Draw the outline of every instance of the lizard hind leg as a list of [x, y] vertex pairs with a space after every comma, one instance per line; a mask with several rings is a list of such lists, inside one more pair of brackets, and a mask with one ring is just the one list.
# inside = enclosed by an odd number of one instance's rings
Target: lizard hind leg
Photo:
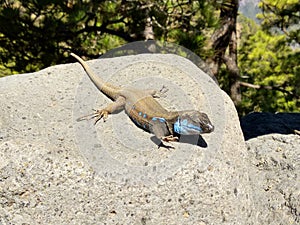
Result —
[[109, 114], [116, 112], [124, 108], [125, 104], [125, 98], [120, 96], [120, 97], [117, 98], [115, 102], [110, 103], [108, 106], [103, 109], [97, 110], [95, 110], [95, 112], [86, 116], [81, 117], [77, 119], [77, 121], [93, 119], [95, 119], [95, 123], [94, 124], [98, 123], [102, 118], [104, 122], [105, 122], [108, 117]]
[[120, 96], [121, 97], [118, 97], [116, 101], [111, 103], [106, 107], [104, 109], [96, 110], [97, 111], [93, 114], [92, 118], [95, 118], [95, 124], [101, 120], [103, 118], [104, 123], [107, 119], [109, 114], [116, 112], [124, 108], [125, 104], [125, 98]]

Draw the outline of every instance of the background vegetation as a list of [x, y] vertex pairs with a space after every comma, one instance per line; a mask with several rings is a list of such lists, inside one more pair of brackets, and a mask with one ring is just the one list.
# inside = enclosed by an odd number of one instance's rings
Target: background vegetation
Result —
[[87, 59], [96, 58], [107, 51], [133, 41], [144, 40], [143, 34], [147, 17], [152, 18], [153, 30], [157, 41], [177, 43], [191, 50], [205, 60], [223, 89], [231, 96], [241, 116], [252, 111], [298, 111], [300, 104], [300, 88], [299, 44], [300, 36], [299, 32], [300, 4], [298, 0], [263, 0], [256, 6], [257, 0], [241, 1], [241, 4], [252, 4], [254, 14], [260, 10], [256, 20], [247, 18], [241, 14], [238, 16], [238, 0], [162, 0], [158, 1], [150, 0], [113, 0], [109, 1], [97, 0], [69, 0], [65, 1], [55, 0], [0, 0], [0, 77], [11, 74], [35, 71], [56, 64], [71, 62], [68, 51], [73, 51]]

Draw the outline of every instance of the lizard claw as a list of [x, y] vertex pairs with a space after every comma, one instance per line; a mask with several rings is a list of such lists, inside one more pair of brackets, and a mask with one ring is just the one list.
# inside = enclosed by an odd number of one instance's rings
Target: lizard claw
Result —
[[163, 85], [161, 89], [159, 91], [155, 91], [155, 93], [153, 95], [154, 98], [166, 97], [166, 93], [167, 93], [169, 89], [165, 86]]
[[176, 136], [170, 135], [169, 136], [163, 137], [160, 139], [162, 140], [160, 144], [158, 146], [158, 150], [161, 147], [165, 148], [169, 150], [170, 149], [174, 149], [175, 147], [167, 145], [164, 142], [170, 143], [168, 142], [178, 142], [179, 140], [180, 139]]
[[108, 111], [104, 110], [96, 110], [96, 111], [91, 118], [95, 118], [95, 123], [93, 124], [97, 124], [97, 122], [98, 122], [103, 118], [104, 123], [108, 117], [108, 113], [109, 115]]
[[175, 136], [171, 135], [164, 137], [162, 137], [162, 139], [163, 141], [168, 142], [175, 142], [179, 141], [179, 138]]
[[93, 118], [94, 113], [90, 114], [87, 115], [83, 116], [82, 116], [76, 119], [77, 123], [78, 122], [85, 120], [89, 120]]
[[160, 88], [159, 93], [164, 94], [167, 92], [168, 92], [169, 89], [164, 85], [163, 85], [161, 89]]
[[107, 112], [109, 111], [103, 110], [95, 110], [95, 112], [91, 114], [85, 116], [79, 117], [76, 121], [78, 122], [83, 120], [87, 120], [94, 119], [95, 117], [95, 121], [94, 125], [98, 122], [103, 118], [104, 123], [105, 122], [107, 118], [109, 113]]

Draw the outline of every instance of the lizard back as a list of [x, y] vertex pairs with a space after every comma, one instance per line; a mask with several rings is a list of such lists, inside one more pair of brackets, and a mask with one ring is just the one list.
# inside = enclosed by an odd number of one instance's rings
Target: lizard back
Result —
[[130, 103], [125, 105], [125, 110], [126, 112], [133, 121], [139, 126], [149, 131], [150, 129], [150, 122], [156, 120], [158, 120], [163, 123], [171, 123], [176, 120], [178, 116], [178, 112], [172, 112], [167, 110], [160, 105], [158, 101], [157, 101], [151, 96], [144, 96], [146, 97], [140, 99], [132, 104], [131, 105], [129, 100], [128, 103]]

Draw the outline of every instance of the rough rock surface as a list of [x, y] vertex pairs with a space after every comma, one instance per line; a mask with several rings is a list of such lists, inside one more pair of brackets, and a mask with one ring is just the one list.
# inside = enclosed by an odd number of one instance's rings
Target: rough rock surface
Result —
[[251, 180], [251, 185], [253, 194], [253, 202], [256, 206], [257, 220], [259, 224], [300, 224], [300, 184], [299, 180], [300, 174], [300, 136], [296, 135], [300, 129], [300, 113], [261, 113], [255, 112], [241, 118], [241, 126], [245, 137], [249, 155], [249, 160], [251, 165], [249, 168], [249, 176]]
[[[0, 79], [0, 224], [141, 224], [281, 224], [277, 221], [293, 223], [299, 221], [299, 189], [295, 180], [299, 174], [299, 143], [298, 136], [272, 136], [260, 137], [257, 146], [254, 139], [247, 141], [247, 150], [234, 106], [228, 96], [220, 90], [212, 79], [186, 59], [173, 55], [141, 55], [89, 61], [90, 66], [102, 77], [110, 82], [137, 87], [160, 89], [162, 85], [168, 86], [167, 96], [158, 100], [163, 105], [170, 110], [191, 108], [198, 109], [207, 113], [215, 126], [215, 132], [203, 135], [200, 140], [182, 138], [180, 143], [173, 143], [174, 149], [158, 149], [152, 139], [152, 135], [136, 127], [123, 111], [110, 116], [107, 122], [94, 126], [92, 121], [75, 122], [77, 118], [107, 104], [111, 101], [99, 92], [87, 78], [78, 63], [51, 67], [36, 73], [10, 76]], [[280, 146], [280, 151], [273, 146]]]
[[110, 82], [144, 88], [160, 88], [164, 84], [169, 90], [166, 97], [158, 100], [168, 109], [196, 108], [206, 112], [216, 126], [215, 132], [203, 135], [201, 141], [181, 139], [182, 143], [174, 143], [175, 150], [158, 149], [151, 139], [151, 135], [136, 127], [123, 112], [110, 116], [107, 122], [94, 126], [92, 121], [75, 122], [77, 118], [110, 102], [110, 100], [98, 91], [88, 79], [78, 63], [51, 67], [36, 73], [11, 76], [0, 80], [1, 92], [1, 109], [0, 200], [0, 223], [29, 224], [35, 223], [52, 224], [94, 224], [98, 223], [119, 224], [234, 224], [248, 219], [252, 207], [249, 190], [249, 180], [247, 172], [246, 148], [234, 106], [226, 94], [221, 91], [212, 79], [186, 59], [173, 55], [147, 55], [140, 55], [90, 61], [90, 65], [97, 73]]
[[253, 196], [253, 203], [256, 207], [255, 214], [258, 224], [283, 224], [300, 224], [300, 184], [299, 180], [300, 174], [300, 137], [296, 135], [269, 134], [267, 135], [258, 137], [247, 141], [247, 145], [249, 156], [249, 160], [251, 164], [249, 168], [249, 174]]

